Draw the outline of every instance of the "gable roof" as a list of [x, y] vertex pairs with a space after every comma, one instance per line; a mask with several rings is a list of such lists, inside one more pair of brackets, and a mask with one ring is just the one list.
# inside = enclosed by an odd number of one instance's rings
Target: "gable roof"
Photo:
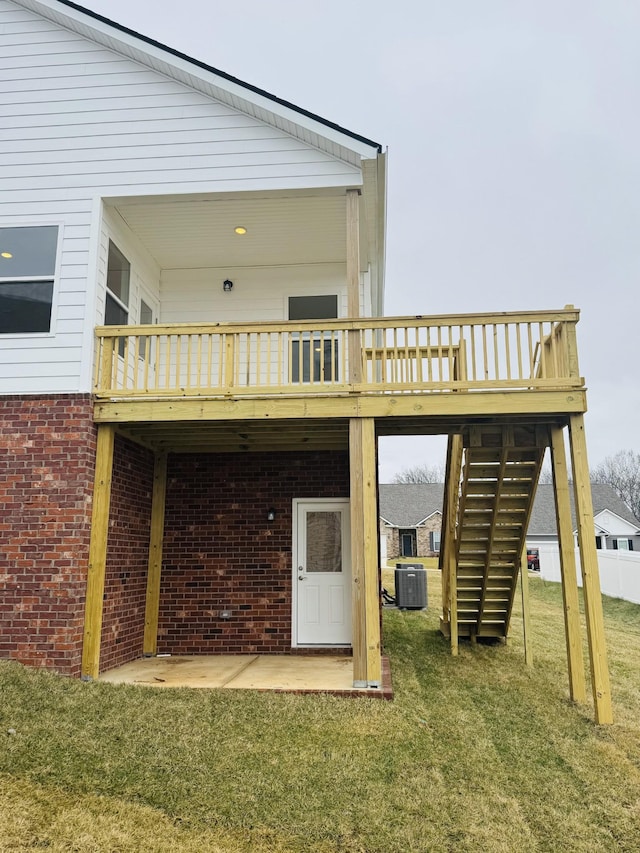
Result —
[[[440, 483], [430, 484], [379, 484], [379, 515], [382, 520], [394, 527], [407, 528], [416, 527], [435, 512], [442, 512], [444, 496], [444, 484]], [[552, 484], [538, 484], [527, 535], [557, 535], [555, 509], [554, 488]], [[640, 531], [640, 523], [609, 484], [591, 484], [594, 517], [607, 509]], [[570, 497], [572, 524], [574, 531], [576, 526], [573, 493], [570, 489]]]
[[379, 489], [379, 515], [386, 522], [395, 527], [407, 528], [416, 527], [435, 512], [442, 512], [443, 505], [444, 483], [429, 483], [427, 484], [380, 484]]
[[341, 159], [354, 163], [354, 157], [374, 158], [383, 150], [380, 144], [261, 89], [113, 21], [70, 0], [14, 0], [15, 3], [109, 49], [114, 50], [238, 110], [254, 117]]
[[[528, 530], [528, 535], [553, 535], [557, 534], [554, 493], [552, 484], [539, 484], [537, 489]], [[604, 510], [609, 510], [625, 521], [640, 529], [640, 524], [622, 500], [611, 486], [607, 484], [591, 484], [594, 517]], [[574, 498], [572, 488], [569, 492], [573, 529], [576, 529]]]

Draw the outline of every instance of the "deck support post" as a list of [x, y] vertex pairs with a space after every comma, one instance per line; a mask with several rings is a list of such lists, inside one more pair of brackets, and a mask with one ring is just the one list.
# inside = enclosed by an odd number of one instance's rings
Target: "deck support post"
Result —
[[569, 417], [569, 430], [577, 526], [583, 587], [584, 604], [589, 648], [592, 687], [596, 724], [611, 724], [613, 719], [600, 584], [593, 523], [593, 511], [583, 414], [576, 414]]
[[561, 573], [564, 617], [570, 697], [573, 701], [582, 703], [586, 701], [586, 690], [582, 649], [578, 591], [573, 530], [570, 502], [568, 472], [563, 431], [561, 426], [551, 426], [550, 431], [551, 462], [553, 475], [556, 519], [558, 535]]
[[104, 589], [105, 581], [109, 519], [114, 450], [115, 430], [113, 424], [99, 424], [97, 435], [96, 458], [87, 581], [82, 662], [81, 673], [83, 680], [89, 680], [97, 678], [99, 674]]
[[521, 595], [523, 624], [523, 634], [525, 661], [525, 665], [530, 667], [533, 666], [533, 655], [531, 633], [531, 622], [530, 613], [529, 590], [528, 563], [526, 545], [523, 549], [520, 564]]
[[[348, 189], [346, 193], [346, 267], [347, 289], [347, 304], [348, 316], [352, 319], [359, 318], [361, 314], [360, 303], [360, 246], [359, 242], [360, 228], [359, 218], [360, 190], [356, 189]], [[353, 385], [359, 385], [362, 381], [362, 350], [361, 333], [359, 329], [355, 329], [348, 332], [349, 382]]]
[[354, 687], [381, 687], [380, 588], [378, 557], [378, 520], [375, 421], [371, 418], [354, 418], [350, 420], [349, 438], [350, 460], [350, 508], [352, 587], [352, 616], [353, 678]]
[[446, 467], [445, 522], [444, 551], [441, 564], [443, 585], [443, 620], [449, 623], [451, 652], [453, 656], [458, 655], [457, 581], [457, 559], [455, 537], [458, 500], [459, 481], [463, 449], [461, 434], [449, 435]]
[[155, 455], [152, 499], [151, 522], [145, 612], [145, 624], [144, 629], [143, 652], [144, 656], [155, 656], [157, 652], [157, 642], [163, 543], [167, 474], [167, 455], [164, 451]]

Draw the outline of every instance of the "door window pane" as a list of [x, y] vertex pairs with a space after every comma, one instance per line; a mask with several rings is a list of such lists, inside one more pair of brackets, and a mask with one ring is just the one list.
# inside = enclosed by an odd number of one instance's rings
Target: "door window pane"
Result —
[[141, 298], [140, 305], [140, 316], [139, 321], [141, 325], [149, 325], [153, 323], [153, 312], [151, 307]]
[[307, 518], [306, 529], [306, 572], [329, 572], [334, 573], [342, 571], [342, 513], [338, 511], [311, 511], [306, 514]]
[[291, 382], [338, 382], [338, 342], [334, 340], [317, 338], [311, 339], [307, 338], [302, 340], [296, 338], [291, 340]]

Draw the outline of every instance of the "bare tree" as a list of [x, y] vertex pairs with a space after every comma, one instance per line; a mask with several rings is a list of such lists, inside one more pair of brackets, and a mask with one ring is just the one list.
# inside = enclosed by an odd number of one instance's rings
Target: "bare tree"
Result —
[[602, 483], [611, 485], [616, 492], [627, 505], [636, 518], [640, 518], [640, 455], [630, 450], [623, 450], [610, 457], [606, 457], [604, 461], [589, 472], [592, 483]]
[[445, 470], [443, 465], [418, 465], [404, 469], [393, 477], [393, 483], [404, 484], [437, 483], [442, 483], [445, 479]]

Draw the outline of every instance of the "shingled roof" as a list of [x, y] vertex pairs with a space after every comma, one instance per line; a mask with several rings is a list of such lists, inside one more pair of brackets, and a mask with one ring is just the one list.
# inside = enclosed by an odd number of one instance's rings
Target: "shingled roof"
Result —
[[427, 483], [425, 484], [383, 484], [379, 485], [380, 517], [390, 525], [401, 528], [414, 528], [435, 512], [442, 512], [443, 505], [444, 483]]
[[[540, 484], [537, 490], [528, 531], [528, 535], [557, 535], [553, 484]], [[609, 484], [591, 484], [594, 517], [604, 510], [608, 510], [614, 513], [640, 530], [640, 523], [633, 515], [626, 505]], [[569, 489], [570, 497], [572, 521], [573, 529], [576, 526], [574, 500], [572, 489]]]
[[[444, 483], [430, 483], [428, 484], [381, 484], [379, 488], [380, 504], [379, 509], [380, 517], [390, 525], [400, 528], [414, 528], [435, 512], [442, 512], [443, 505]], [[540, 484], [537, 489], [528, 531], [528, 535], [557, 535], [553, 484]], [[609, 484], [591, 484], [594, 517], [604, 510], [609, 510], [640, 530], [640, 523]], [[573, 493], [570, 488], [572, 524], [575, 530], [575, 513]]]

